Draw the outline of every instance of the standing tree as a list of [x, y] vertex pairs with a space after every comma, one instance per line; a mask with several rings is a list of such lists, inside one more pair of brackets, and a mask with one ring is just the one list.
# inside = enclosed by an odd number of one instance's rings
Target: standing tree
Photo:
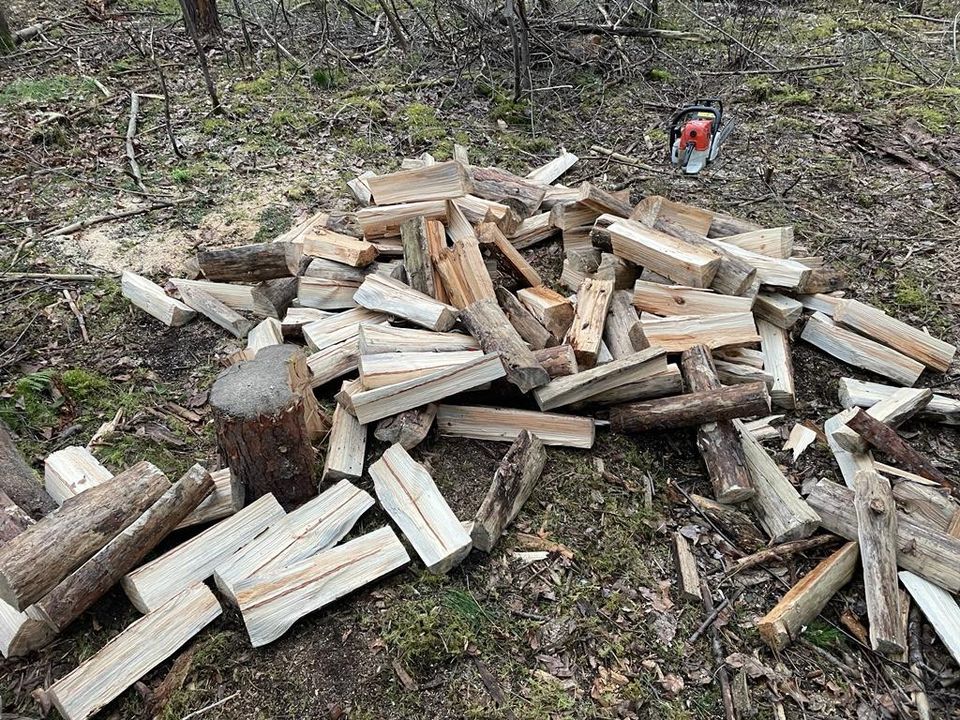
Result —
[[216, 0], [184, 0], [183, 6], [199, 36], [212, 35], [219, 35], [223, 33], [216, 4]]
[[0, 1], [0, 55], [13, 50], [15, 46], [15, 40], [7, 21], [5, 4]]

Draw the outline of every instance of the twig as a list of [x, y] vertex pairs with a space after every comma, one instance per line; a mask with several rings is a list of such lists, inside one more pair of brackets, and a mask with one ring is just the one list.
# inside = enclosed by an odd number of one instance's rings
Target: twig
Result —
[[130, 209], [116, 213], [95, 216], [78, 221], [65, 226], [45, 231], [42, 235], [46, 237], [56, 235], [68, 235], [89, 227], [99, 224], [142, 214], [156, 210], [172, 207], [193, 201], [193, 196], [167, 201], [159, 201], [149, 205]]
[[690, 643], [695, 642], [705, 632], [710, 628], [719, 616], [720, 613], [737, 598], [742, 590], [742, 588], [737, 588], [726, 597], [723, 600], [720, 604], [710, 611], [707, 617], [688, 639]]
[[650, 172], [663, 173], [663, 170], [653, 167], [643, 162], [636, 158], [619, 153], [605, 147], [598, 145], [592, 145], [590, 148], [591, 151], [608, 157], [612, 160], [619, 163], [633, 166]]
[[0, 273], [0, 281], [6, 281], [10, 282], [28, 279], [35, 280], [73, 281], [84, 282], [98, 280], [99, 276], [87, 274], [67, 274], [45, 273], [17, 272]]
[[164, 103], [164, 115], [166, 132], [174, 153], [178, 158], [185, 159], [185, 156], [180, 149], [175, 137], [173, 130], [170, 108], [170, 93], [166, 82], [166, 78], [162, 68], [156, 57], [153, 44], [153, 34], [151, 30], [150, 41], [150, 58], [158, 74], [163, 95]]
[[924, 685], [923, 667], [924, 663], [921, 630], [921, 620], [918, 608], [914, 605], [911, 609], [908, 623], [909, 643], [908, 654], [910, 665], [910, 671], [914, 676], [916, 688], [911, 695], [920, 720], [931, 720], [929, 701]]
[[78, 322], [81, 332], [82, 337], [84, 342], [89, 342], [89, 338], [85, 324], [84, 318], [81, 312], [69, 290], [63, 289], [63, 294], [71, 311], [75, 316]]
[[185, 25], [193, 43], [201, 69], [212, 104], [212, 109], [213, 113], [218, 114], [222, 113], [223, 109], [217, 95], [215, 86], [211, 77], [205, 54], [197, 33], [197, 29], [185, 0], [179, 0]]
[[139, 111], [139, 95], [135, 92], [130, 92], [130, 111], [125, 143], [127, 157], [129, 162], [131, 173], [139, 188], [146, 194], [147, 190], [143, 182], [140, 168], [135, 156], [134, 140], [137, 129], [137, 123]]
[[[712, 650], [717, 667], [717, 675], [721, 690], [722, 701], [726, 720], [737, 720], [733, 701], [733, 697], [721, 642], [716, 628], [711, 627], [711, 642]], [[703, 606], [710, 617], [715, 612], [712, 598], [709, 588], [704, 580], [701, 580], [701, 594]]]
[[226, 703], [239, 695], [239, 690], [233, 694], [197, 710], [189, 713], [181, 718], [181, 720], [186, 720], [190, 719]]
[[795, 554], [837, 542], [839, 538], [833, 535], [819, 535], [814, 537], [788, 542], [762, 550], [746, 557], [736, 560], [733, 567], [730, 571], [730, 575], [776, 560], [782, 560]]
[[732, 75], [771, 75], [797, 73], [829, 68], [842, 67], [845, 63], [838, 61], [832, 62], [779, 69], [772, 68], [768, 69], [757, 69], [729, 70], [715, 71], [705, 70], [697, 71], [699, 75], [717, 76]]
[[551, 25], [561, 31], [579, 34], [598, 35], [604, 34], [633, 37], [643, 37], [676, 40], [683, 40], [699, 42], [707, 41], [709, 38], [700, 33], [674, 30], [629, 26], [599, 25], [595, 24], [571, 22], [559, 22]]

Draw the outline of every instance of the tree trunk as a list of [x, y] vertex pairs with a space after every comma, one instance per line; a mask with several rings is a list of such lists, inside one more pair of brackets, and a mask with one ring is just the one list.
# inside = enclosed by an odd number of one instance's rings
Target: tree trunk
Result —
[[0, 54], [4, 54], [13, 50], [15, 46], [15, 40], [8, 23], [6, 15], [6, 9], [4, 5], [0, 3]]
[[216, 0], [185, 0], [184, 4], [196, 29], [198, 34], [202, 36], [209, 35], [218, 35], [222, 34], [222, 29], [216, 4]]

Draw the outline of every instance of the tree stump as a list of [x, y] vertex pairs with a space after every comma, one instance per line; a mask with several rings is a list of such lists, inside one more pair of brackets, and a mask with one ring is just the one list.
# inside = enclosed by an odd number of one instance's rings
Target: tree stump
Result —
[[263, 348], [253, 360], [229, 367], [217, 377], [210, 394], [210, 404], [214, 409], [217, 437], [221, 458], [244, 489], [247, 503], [269, 493], [287, 510], [318, 494], [318, 484], [315, 477], [316, 453], [310, 441], [311, 433], [307, 420], [307, 412], [316, 401], [307, 395], [313, 391], [298, 382], [295, 370], [303, 356], [297, 347], [281, 345]]

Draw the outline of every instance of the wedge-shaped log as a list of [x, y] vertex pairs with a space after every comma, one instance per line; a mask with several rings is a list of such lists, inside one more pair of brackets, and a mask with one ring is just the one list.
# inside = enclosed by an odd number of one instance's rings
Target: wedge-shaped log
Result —
[[574, 403], [570, 408], [577, 409], [587, 406], [602, 406], [617, 405], [636, 400], [642, 400], [677, 395], [683, 392], [683, 383], [681, 371], [678, 365], [664, 363], [656, 372], [643, 378], [591, 396], [587, 401], [580, 403]]
[[699, 603], [702, 599], [700, 584], [700, 579], [695, 558], [685, 537], [679, 531], [673, 534], [672, 550], [677, 573], [678, 588], [682, 597], [687, 600]]
[[941, 588], [908, 571], [902, 571], [898, 574], [900, 580], [944, 645], [956, 662], [960, 662], [960, 608], [954, 598], [947, 592]]
[[360, 326], [384, 325], [388, 323], [389, 318], [386, 314], [369, 310], [365, 308], [357, 307], [346, 311], [333, 314], [327, 317], [305, 324], [302, 329], [302, 333], [308, 345], [312, 350], [317, 351], [332, 344], [348, 337], [347, 332], [351, 331], [358, 335], [360, 331]]
[[442, 369], [421, 377], [395, 384], [358, 393], [353, 396], [353, 409], [358, 420], [365, 424], [463, 392], [505, 376], [506, 372], [498, 355], [486, 355], [454, 367]]
[[543, 444], [588, 449], [594, 445], [595, 429], [593, 418], [505, 408], [451, 405], [441, 404], [437, 414], [437, 425], [440, 436], [463, 437], [479, 440], [511, 442], [516, 440], [523, 430], [528, 430], [539, 438]]
[[572, 153], [563, 150], [558, 157], [535, 169], [526, 175], [526, 179], [539, 183], [546, 184], [550, 184], [554, 182], [575, 164], [579, 158]]
[[188, 516], [213, 489], [213, 481], [208, 471], [199, 465], [194, 465], [184, 476], [153, 503], [133, 522], [84, 563], [69, 575], [26, 612], [33, 617], [41, 619], [58, 631], [62, 631], [128, 573], [183, 520]]
[[44, 486], [47, 492], [58, 505], [81, 492], [110, 480], [114, 476], [86, 448], [78, 446], [69, 446], [53, 453], [46, 458], [44, 465]]
[[621, 405], [611, 408], [610, 415], [611, 426], [615, 431], [636, 433], [680, 427], [692, 427], [706, 423], [768, 413], [770, 400], [765, 384], [756, 383], [694, 392], [681, 395]]
[[928, 459], [907, 443], [889, 426], [877, 420], [861, 409], [857, 409], [856, 413], [847, 420], [847, 426], [861, 436], [866, 443], [882, 452], [908, 470], [938, 483], [944, 487], [949, 487], [949, 483], [945, 475], [936, 468]]
[[384, 175], [367, 177], [366, 182], [372, 193], [374, 202], [378, 205], [389, 205], [401, 203], [455, 198], [471, 193], [472, 186], [469, 176], [463, 166], [455, 160]]
[[828, 293], [843, 289], [848, 287], [848, 281], [843, 271], [829, 268], [819, 267], [821, 268], [811, 268], [811, 273], [797, 289], [798, 292], [805, 294]]
[[334, 409], [332, 425], [328, 439], [328, 447], [322, 475], [323, 482], [344, 479], [356, 479], [362, 477], [366, 450], [367, 427], [360, 424], [352, 414], [340, 404]]
[[[925, 388], [899, 388], [879, 402], [871, 406], [866, 412], [870, 416], [879, 422], [887, 425], [892, 428], [897, 428], [917, 413], [930, 402], [933, 396], [932, 390]], [[833, 433], [833, 437], [842, 448], [850, 452], [863, 453], [867, 451], [868, 445], [858, 434], [845, 424]]]
[[529, 497], [541, 475], [547, 456], [544, 446], [537, 436], [524, 429], [518, 435], [497, 468], [490, 487], [474, 519], [471, 535], [473, 546], [488, 553], [493, 549], [506, 527], [514, 520]]
[[[858, 407], [869, 408], [897, 392], [898, 388], [880, 383], [858, 380], [851, 378], [840, 378], [838, 392], [840, 403], [846, 408]], [[929, 402], [917, 412], [916, 418], [923, 420], [951, 425], [960, 424], [960, 400], [942, 395], [933, 394]]]
[[378, 253], [376, 247], [369, 242], [322, 227], [313, 227], [301, 236], [302, 248], [305, 255], [336, 261], [354, 267], [363, 267], [368, 265], [376, 259]]
[[184, 303], [167, 295], [160, 286], [145, 278], [129, 271], [123, 271], [121, 279], [122, 294], [133, 304], [168, 326], [175, 327], [184, 325], [196, 316], [196, 312]]
[[626, 201], [587, 182], [583, 182], [578, 189], [578, 202], [600, 214], [608, 214], [628, 219], [634, 208]]
[[516, 296], [504, 287], [496, 287], [496, 293], [497, 299], [507, 319], [523, 340], [529, 345], [532, 350], [539, 350], [551, 345], [556, 344], [556, 340], [527, 308], [520, 302]]
[[499, 354], [507, 373], [507, 379], [524, 393], [546, 384], [550, 379], [548, 373], [540, 364], [494, 300], [483, 299], [473, 303], [462, 311], [460, 317], [468, 331], [477, 339], [485, 352]]
[[255, 324], [213, 296], [203, 290], [183, 285], [178, 288], [182, 302], [226, 330], [236, 337], [241, 338], [245, 337]]
[[0, 598], [16, 610], [22, 610], [37, 601], [108, 543], [121, 531], [132, 523], [171, 486], [161, 470], [147, 462], [141, 462], [115, 477], [108, 483], [93, 487], [74, 497], [11, 540], [0, 547]]
[[778, 259], [743, 249], [721, 240], [713, 239], [707, 241], [717, 250], [725, 252], [741, 260], [756, 269], [756, 279], [760, 284], [787, 289], [798, 290], [806, 285], [813, 271], [803, 264], [791, 259]]
[[565, 344], [540, 349], [534, 352], [534, 356], [545, 370], [551, 379], [574, 374], [579, 371], [577, 360], [573, 348]]
[[849, 542], [822, 561], [790, 589], [770, 612], [759, 621], [757, 627], [762, 639], [774, 650], [781, 650], [798, 638], [805, 627], [811, 623], [836, 593], [851, 580], [859, 557], [859, 548], [856, 542]]
[[[749, 365], [718, 360], [714, 360], [714, 366], [721, 384], [730, 385], [757, 382], [764, 382], [772, 392], [774, 380], [772, 375], [764, 370]], [[776, 402], [771, 391], [771, 402]]]
[[315, 388], [350, 372], [357, 370], [359, 358], [359, 328], [353, 328], [347, 327], [323, 337], [320, 349], [308, 356], [306, 361], [311, 374], [310, 387]]
[[764, 320], [780, 328], [787, 329], [793, 326], [800, 318], [802, 314], [803, 306], [799, 301], [780, 293], [762, 292], [757, 295], [753, 310], [754, 314], [760, 319]]
[[278, 278], [296, 276], [301, 272], [303, 251], [300, 243], [282, 242], [267, 242], [231, 248], [214, 249], [199, 251], [196, 257], [201, 272], [207, 280], [229, 282], [256, 282]]
[[817, 312], [807, 322], [801, 335], [801, 339], [806, 341], [825, 352], [847, 363], [889, 378], [903, 385], [911, 386], [916, 383], [924, 369], [923, 364], [912, 359], [891, 348], [841, 327], [824, 314]]
[[386, 450], [380, 460], [371, 465], [369, 472], [373, 479], [377, 497], [384, 509], [397, 524], [415, 549], [429, 571], [436, 573], [445, 573], [458, 564], [468, 555], [472, 545], [471, 538], [444, 499], [426, 468], [414, 461], [398, 443]]
[[521, 286], [536, 286], [544, 284], [539, 274], [507, 239], [495, 223], [485, 222], [477, 225], [477, 235], [481, 251], [494, 260], [499, 270]]
[[805, 501], [757, 439], [746, 429], [740, 420], [734, 420], [733, 424], [740, 434], [741, 442], [753, 482], [755, 494], [748, 502], [751, 510], [774, 544], [809, 537], [820, 526], [820, 518], [815, 510]]
[[563, 337], [569, 328], [573, 320], [575, 312], [572, 303], [560, 294], [543, 286], [519, 289], [517, 296], [520, 301], [526, 308], [546, 329], [553, 337], [558, 339]]
[[300, 306], [325, 310], [338, 310], [354, 308], [358, 305], [354, 298], [355, 293], [362, 283], [362, 280], [333, 279], [313, 277], [300, 277], [298, 281], [297, 300]]
[[[480, 299], [495, 299], [495, 290], [475, 236], [455, 240], [452, 248], [442, 248], [432, 259], [451, 304], [461, 309]], [[471, 234], [473, 230], [468, 224]]]
[[710, 249], [694, 245], [633, 221], [623, 220], [610, 225], [609, 230], [614, 254], [667, 277], [675, 282], [693, 287], [704, 288], [711, 285], [720, 263], [720, 255]]
[[612, 296], [610, 307], [604, 328], [603, 339], [614, 359], [621, 359], [649, 346], [643, 331], [636, 309], [633, 304], [633, 294], [626, 290], [616, 290]]
[[417, 329], [399, 328], [384, 324], [378, 325], [364, 324], [359, 331], [359, 350], [362, 355], [401, 352], [452, 352], [474, 350], [481, 348], [479, 342], [470, 335], [454, 332], [443, 333]]
[[395, 384], [427, 375], [441, 370], [459, 366], [465, 363], [483, 356], [482, 350], [469, 350], [446, 352], [412, 352], [380, 353], [372, 355], [360, 355], [358, 364], [361, 382], [365, 390], [373, 389]]
[[439, 302], [433, 298], [417, 291], [402, 282], [377, 274], [372, 274], [367, 277], [354, 296], [354, 300], [360, 305], [368, 309], [391, 314], [430, 330], [439, 331], [449, 330], [454, 325], [457, 308]]
[[[730, 421], [723, 420], [700, 424], [697, 433], [697, 444], [713, 488], [715, 498], [721, 502], [732, 503], [745, 501], [755, 494], [752, 481], [738, 434]], [[702, 345], [698, 345], [682, 353], [681, 366], [687, 386], [694, 392], [719, 389], [721, 385], [709, 349]]]
[[[930, 526], [924, 522], [914, 520], [902, 511], [898, 511], [896, 525], [897, 531], [898, 565], [953, 593], [960, 591], [960, 565], [955, 561], [960, 554], [960, 540]], [[824, 528], [849, 540], [857, 540], [858, 526], [853, 491], [824, 479], [816, 483], [807, 497], [807, 502], [820, 516]]]
[[400, 235], [400, 229], [403, 223], [421, 216], [429, 220], [446, 220], [447, 210], [446, 200], [430, 200], [419, 202], [411, 202], [392, 205], [366, 207], [357, 212], [356, 218], [363, 231], [364, 238], [368, 241], [376, 243], [387, 238], [394, 238]]
[[543, 212], [524, 219], [508, 238], [511, 244], [518, 250], [525, 249], [551, 238], [557, 233], [558, 229], [552, 224], [550, 212]]
[[896, 507], [889, 481], [874, 470], [858, 472], [855, 477], [854, 501], [856, 510], [859, 543], [863, 570], [864, 584], [872, 648], [882, 654], [899, 656], [906, 647], [905, 629], [901, 622], [900, 597], [897, 584]]
[[724, 295], [707, 290], [678, 286], [671, 286], [639, 280], [634, 285], [633, 302], [637, 309], [662, 316], [697, 316], [751, 312], [754, 304], [753, 298]]
[[664, 351], [659, 348], [650, 348], [620, 360], [616, 360], [576, 374], [553, 379], [546, 385], [533, 391], [535, 398], [541, 410], [548, 410], [583, 401], [587, 401], [599, 395], [639, 381], [666, 370], [666, 361]]
[[630, 218], [646, 225], [653, 226], [658, 220], [666, 220], [676, 223], [691, 232], [701, 236], [706, 236], [715, 215], [712, 211], [698, 207], [673, 201], [661, 196], [652, 195], [644, 198], [632, 211]]
[[533, 182], [494, 167], [472, 167], [467, 170], [473, 186], [472, 192], [477, 196], [513, 207], [524, 217], [536, 212], [539, 207], [545, 194], [545, 183]]
[[748, 231], [732, 235], [723, 236], [723, 241], [749, 251], [768, 256], [781, 259], [790, 258], [793, 253], [794, 241], [794, 230], [792, 226], [785, 226]]
[[780, 327], [763, 319], [757, 319], [757, 324], [764, 360], [764, 370], [772, 376], [771, 397], [774, 405], [788, 409], [793, 409], [796, 405], [793, 365], [788, 333]]
[[398, 443], [407, 451], [418, 445], [425, 439], [431, 428], [437, 415], [438, 407], [437, 403], [429, 403], [423, 406], [402, 412], [379, 421], [374, 431], [374, 435], [377, 439], [391, 444]]
[[614, 281], [587, 278], [583, 281], [578, 291], [574, 318], [564, 340], [568, 344], [573, 348], [580, 366], [589, 368], [595, 365], [602, 341], [603, 331], [614, 290]]
[[278, 572], [283, 568], [306, 560], [321, 551], [337, 544], [353, 527], [356, 522], [374, 503], [372, 496], [351, 484], [348, 480], [343, 480], [282, 518], [268, 528], [265, 532], [217, 566], [213, 576], [218, 588], [231, 602], [236, 603], [235, 586], [247, 579]]
[[761, 341], [754, 318], [750, 312], [741, 312], [702, 316], [659, 318], [646, 315], [640, 316], [644, 333], [651, 347], [658, 347], [667, 352], [682, 352], [696, 344], [705, 344], [712, 350], [725, 346], [751, 344]]
[[231, 516], [243, 508], [245, 497], [242, 485], [234, 479], [228, 467], [211, 473], [213, 484], [213, 489], [187, 517], [175, 529], [180, 529], [201, 524], [205, 524]]
[[409, 560], [406, 550], [391, 528], [383, 527], [341, 545], [329, 548], [298, 563], [274, 570], [238, 583], [235, 588], [236, 597], [252, 645], [259, 648], [281, 637], [297, 620], [370, 583], [405, 565]]
[[736, 235], [763, 229], [762, 226], [747, 220], [723, 214], [714, 214], [707, 232], [707, 236], [711, 238], [725, 238], [732, 235]]
[[248, 340], [247, 349], [250, 353], [251, 358], [256, 356], [257, 352], [265, 347], [284, 344], [281, 322], [275, 318], [266, 318], [251, 330], [248, 336]]
[[831, 318], [838, 305], [843, 299], [842, 297], [819, 293], [801, 294], [796, 295], [797, 301], [801, 303], [804, 308], [815, 312], [819, 312]]
[[272, 495], [264, 495], [233, 516], [223, 520], [126, 575], [122, 582], [123, 589], [135, 607], [145, 613], [158, 608], [191, 584], [205, 580], [228, 558], [286, 516], [283, 509]]
[[167, 603], [130, 625], [94, 655], [69, 674], [55, 682], [47, 691], [49, 698], [65, 720], [85, 720], [93, 715], [171, 655], [222, 613], [222, 608], [213, 593], [201, 583], [195, 583], [172, 598]]

